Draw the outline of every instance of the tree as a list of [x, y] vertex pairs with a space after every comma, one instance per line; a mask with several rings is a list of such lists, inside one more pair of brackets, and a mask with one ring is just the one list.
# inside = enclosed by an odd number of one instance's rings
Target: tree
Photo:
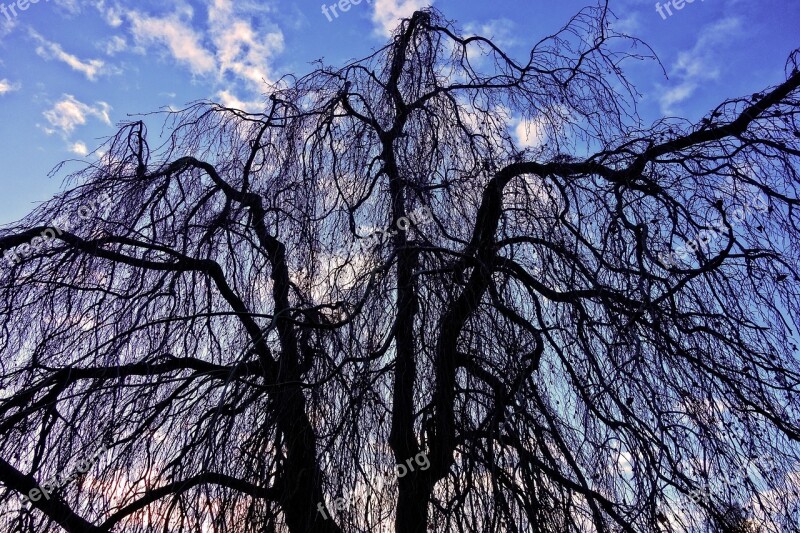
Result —
[[[0, 246], [12, 263], [2, 273], [3, 398], [0, 402], [0, 479], [6, 524], [27, 531], [193, 531], [240, 532], [439, 531], [630, 532], [691, 530], [726, 512], [725, 501], [749, 501], [763, 531], [776, 531], [797, 519], [797, 495], [785, 481], [798, 458], [800, 370], [797, 357], [798, 295], [798, 51], [790, 54], [785, 81], [752, 95], [725, 101], [696, 124], [668, 117], [646, 127], [636, 113], [637, 93], [620, 70], [627, 60], [648, 57], [646, 45], [610, 30], [606, 5], [581, 10], [562, 30], [538, 42], [521, 63], [481, 36], [464, 37], [433, 8], [404, 20], [387, 47], [341, 68], [324, 67], [272, 87], [264, 112], [255, 115], [205, 102], [167, 116], [168, 138], [157, 147], [143, 120], [126, 123], [104, 146], [102, 160], [70, 176], [67, 191], [0, 233]], [[89, 471], [20, 508], [20, 495], [92, 454], [102, 444], [109, 450]], [[514, 118], [531, 127], [531, 146], [520, 147], [508, 130]], [[723, 474], [742, 471], [741, 482], [724, 483]], [[429, 219], [402, 220], [429, 208]], [[51, 219], [72, 215], [70, 227]], [[353, 245], [380, 231], [367, 246]]]

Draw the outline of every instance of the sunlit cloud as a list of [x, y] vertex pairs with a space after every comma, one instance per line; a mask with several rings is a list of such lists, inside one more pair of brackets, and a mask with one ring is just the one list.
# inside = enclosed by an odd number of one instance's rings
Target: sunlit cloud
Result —
[[165, 17], [153, 17], [131, 10], [127, 15], [132, 25], [132, 32], [137, 42], [144, 45], [162, 45], [176, 61], [186, 65], [193, 74], [207, 74], [213, 72], [215, 65], [214, 55], [202, 45], [202, 36], [191, 27], [192, 10], [184, 10], [184, 12], [171, 14]]
[[69, 151], [77, 155], [82, 156], [86, 156], [89, 152], [89, 151], [85, 143], [81, 141], [76, 141], [69, 146]]
[[515, 140], [519, 146], [526, 148], [531, 148], [540, 146], [546, 142], [547, 134], [544, 121], [540, 118], [534, 119], [519, 119], [513, 129]]
[[223, 106], [237, 109], [248, 112], [258, 112], [263, 110], [265, 104], [260, 100], [254, 100], [246, 101], [240, 99], [228, 90], [221, 90], [216, 95], [217, 101]]
[[284, 41], [282, 32], [276, 28], [260, 30], [254, 27], [250, 20], [237, 16], [234, 11], [234, 3], [230, 0], [214, 0], [209, 9], [210, 34], [216, 50], [218, 74], [221, 80], [228, 74], [232, 74], [237, 78], [246, 81], [252, 88], [261, 89], [265, 81], [270, 81], [269, 67], [275, 55], [283, 51]]
[[7, 93], [19, 90], [21, 88], [21, 84], [17, 83], [13, 83], [6, 79], [0, 79], [0, 96], [1, 96]]
[[372, 19], [376, 26], [377, 31], [384, 36], [390, 36], [401, 19], [410, 17], [414, 12], [423, 8], [431, 6], [434, 2], [433, 0], [375, 0], [374, 5], [374, 11]]
[[229, 0], [213, 0], [208, 7], [208, 28], [201, 29], [193, 25], [194, 13], [190, 6], [181, 5], [176, 12], [163, 16], [152, 16], [136, 11], [129, 11], [124, 15], [131, 23], [131, 30], [136, 44], [145, 47], [161, 47], [175, 61], [188, 67], [193, 74], [207, 77], [222, 86], [217, 93], [223, 104], [249, 111], [258, 110], [264, 106], [253, 96], [263, 94], [265, 83], [273, 83], [272, 65], [276, 56], [284, 51], [284, 37], [280, 29], [273, 24], [256, 22], [252, 17], [243, 16], [239, 11], [243, 8]]
[[95, 0], [94, 5], [96, 9], [100, 12], [107, 24], [115, 28], [120, 26], [123, 22], [122, 14], [123, 12], [119, 5], [115, 3], [112, 5], [107, 5], [105, 0]]
[[42, 113], [52, 127], [44, 130], [49, 134], [59, 131], [65, 135], [72, 133], [76, 127], [86, 124], [88, 116], [96, 118], [107, 125], [111, 125], [109, 114], [111, 106], [104, 102], [97, 102], [95, 106], [92, 106], [79, 101], [72, 95], [67, 94], [50, 109]]
[[114, 36], [107, 41], [106, 41], [104, 46], [104, 50], [107, 55], [112, 56], [120, 52], [127, 50], [128, 44], [125, 38], [120, 36]]

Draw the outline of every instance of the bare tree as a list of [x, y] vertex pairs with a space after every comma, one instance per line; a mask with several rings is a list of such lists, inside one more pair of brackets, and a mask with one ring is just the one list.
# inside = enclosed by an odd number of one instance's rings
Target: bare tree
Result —
[[[9, 260], [0, 277], [2, 361], [0, 412], [0, 484], [5, 526], [23, 531], [126, 532], [486, 531], [597, 532], [701, 531], [712, 520], [724, 520], [731, 501], [746, 501], [752, 526], [780, 532], [797, 523], [798, 397], [798, 164], [800, 157], [797, 51], [789, 57], [786, 80], [751, 96], [726, 100], [697, 124], [671, 117], [646, 127], [636, 113], [637, 93], [621, 74], [624, 61], [651, 56], [642, 42], [610, 31], [606, 5], [581, 10], [562, 30], [537, 42], [524, 62], [508, 56], [487, 38], [463, 36], [435, 10], [421, 11], [402, 23], [388, 45], [360, 61], [283, 80], [272, 89], [264, 112], [256, 115], [203, 102], [167, 116], [165, 141], [153, 141], [143, 120], [123, 124], [98, 163], [70, 176], [65, 192], [0, 233], [0, 246]], [[109, 450], [86, 472], [32, 493], [43, 482], [90, 456], [102, 444]], [[519, 146], [508, 130], [513, 119], [531, 128], [529, 146]], [[427, 208], [431, 219], [403, 220]]]

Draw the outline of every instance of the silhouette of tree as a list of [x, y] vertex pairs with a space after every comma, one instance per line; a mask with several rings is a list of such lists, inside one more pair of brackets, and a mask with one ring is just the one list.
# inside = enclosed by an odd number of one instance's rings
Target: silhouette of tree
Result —
[[[692, 530], [727, 512], [725, 501], [751, 501], [755, 525], [773, 532], [797, 521], [798, 406], [798, 163], [800, 159], [797, 52], [789, 57], [786, 80], [751, 96], [726, 100], [697, 123], [669, 117], [647, 127], [636, 113], [637, 92], [622, 75], [622, 64], [651, 56], [641, 41], [613, 33], [606, 5], [581, 10], [562, 30], [539, 41], [521, 63], [484, 37], [462, 35], [433, 8], [402, 22], [388, 46], [341, 68], [324, 67], [273, 87], [263, 113], [253, 114], [202, 102], [167, 116], [165, 141], [149, 135], [144, 120], [123, 124], [97, 163], [69, 176], [66, 191], [0, 233], [0, 246], [9, 262], [2, 270], [0, 444], [1, 521], [11, 530], [87, 532], [246, 532], [433, 531], [636, 532]], [[21, 496], [93, 454], [101, 444], [109, 450], [86, 472], [24, 505]], [[742, 473], [736, 484], [723, 481], [733, 471]], [[429, 218], [402, 219], [429, 208]]]

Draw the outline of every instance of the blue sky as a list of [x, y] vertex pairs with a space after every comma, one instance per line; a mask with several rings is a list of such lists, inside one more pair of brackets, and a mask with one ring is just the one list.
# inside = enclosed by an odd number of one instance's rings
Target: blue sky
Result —
[[[323, 13], [321, 0], [242, 1], [222, 0], [191, 1], [41, 0], [36, 3], [0, 0], [0, 69], [0, 224], [14, 221], [61, 189], [64, 171], [48, 178], [49, 171], [63, 160], [94, 161], [102, 139], [114, 133], [116, 124], [134, 114], [179, 107], [193, 100], [206, 99], [257, 110], [265, 89], [261, 80], [276, 80], [283, 74], [305, 74], [313, 68], [312, 62], [320, 58], [333, 66], [363, 56], [386, 42], [388, 32], [398, 19], [431, 2], [422, 0], [365, 0], [330, 19]], [[652, 0], [610, 0], [610, 6], [618, 18], [614, 26], [649, 43], [660, 58], [668, 78], [654, 62], [628, 63], [626, 72], [642, 94], [640, 113], [649, 121], [670, 114], [696, 119], [725, 98], [755, 92], [783, 80], [783, 68], [789, 52], [800, 45], [800, 0], [696, 0], [663, 17]], [[465, 31], [491, 37], [514, 54], [523, 56], [538, 39], [557, 30], [589, 0], [497, 0], [491, 1], [435, 0], [433, 4]], [[69, 163], [67, 169], [86, 163]]]

